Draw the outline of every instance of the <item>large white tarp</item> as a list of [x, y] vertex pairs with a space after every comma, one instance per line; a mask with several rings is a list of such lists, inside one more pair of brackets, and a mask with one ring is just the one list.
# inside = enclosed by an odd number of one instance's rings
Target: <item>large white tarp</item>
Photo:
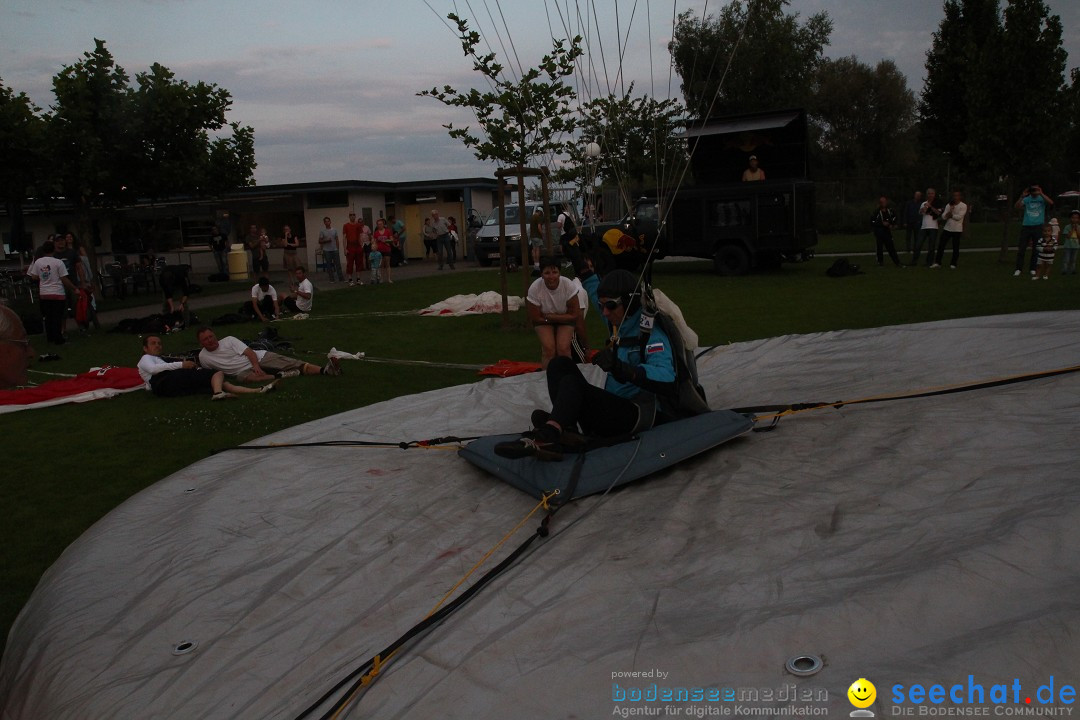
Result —
[[[351, 710], [350, 718], [600, 718], [630, 710], [685, 717], [770, 707], [776, 715], [848, 716], [847, 687], [860, 677], [877, 684], [877, 717], [912, 708], [907, 687], [962, 684], [961, 701], [1007, 684], [1009, 704], [990, 708], [1041, 709], [1039, 686], [1080, 685], [1080, 472], [1080, 375], [1072, 374], [978, 391], [815, 411], [783, 419], [776, 431], [747, 435], [662, 474], [606, 496], [577, 501], [555, 515], [551, 535], [439, 627], [404, 649]], [[0, 669], [2, 718], [292, 718], [352, 669], [416, 623], [536, 502], [481, 472], [446, 450], [318, 448], [226, 452], [199, 462], [133, 497], [89, 530], [48, 571], [13, 627]], [[715, 407], [853, 399], [1077, 365], [1080, 312], [1027, 314], [776, 338], [719, 347], [699, 360], [706, 391]], [[530, 374], [401, 398], [300, 426], [266, 438], [273, 441], [403, 440], [500, 433], [527, 425], [531, 408], [544, 405], [543, 378]], [[651, 701], [651, 693], [698, 687], [743, 700]], [[784, 663], [800, 653], [820, 656], [825, 667], [813, 677], [795, 678]], [[501, 558], [539, 524], [536, 516], [494, 558]], [[792, 686], [813, 696], [791, 702]]]

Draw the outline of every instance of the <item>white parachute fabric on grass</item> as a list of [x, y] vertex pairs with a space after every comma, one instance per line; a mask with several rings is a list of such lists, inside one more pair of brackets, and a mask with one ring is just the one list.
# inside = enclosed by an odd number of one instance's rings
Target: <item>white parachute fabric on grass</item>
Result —
[[[623, 706], [612, 698], [629, 687], [801, 688], [827, 692], [827, 700], [797, 704], [847, 716], [846, 687], [862, 676], [878, 685], [877, 717], [888, 716], [893, 684], [1014, 683], [1031, 693], [1054, 677], [1058, 686], [1079, 681], [1080, 483], [1076, 481], [1080, 375], [1068, 375], [970, 392], [813, 411], [783, 419], [774, 432], [751, 434], [618, 492], [575, 502], [555, 515], [549, 536], [454, 615], [394, 658], [347, 717], [408, 718], [605, 718]], [[88, 531], [49, 569], [12, 629], [0, 671], [3, 718], [292, 718], [349, 672], [422, 619], [448, 589], [536, 505], [534, 500], [474, 468], [451, 451], [314, 447], [225, 452], [199, 462], [131, 498]], [[1076, 365], [1080, 312], [1028, 314], [774, 338], [716, 348], [699, 359], [703, 384], [714, 407], [854, 399]], [[264, 441], [403, 440], [501, 433], [527, 424], [530, 410], [546, 403], [542, 376], [490, 380], [394, 400], [286, 430]], [[785, 673], [785, 661], [801, 653], [825, 657], [824, 670], [806, 679]], [[497, 562], [538, 526], [537, 515], [494, 556]], [[680, 713], [723, 703], [680, 703]]]
[[[458, 316], [480, 314], [490, 314], [502, 312], [502, 297], [500, 293], [493, 291], [486, 291], [479, 294], [473, 294], [455, 295], [419, 311], [420, 315], [441, 316]], [[508, 296], [508, 311], [514, 312], [520, 309], [524, 302], [522, 298], [517, 296]]]

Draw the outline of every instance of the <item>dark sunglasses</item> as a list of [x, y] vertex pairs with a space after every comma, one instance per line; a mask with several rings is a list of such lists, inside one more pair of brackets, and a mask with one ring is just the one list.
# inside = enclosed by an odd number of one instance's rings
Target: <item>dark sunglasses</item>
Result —
[[622, 304], [621, 299], [613, 300], [606, 300], [600, 299], [599, 302], [602, 308], [609, 311], [613, 311]]

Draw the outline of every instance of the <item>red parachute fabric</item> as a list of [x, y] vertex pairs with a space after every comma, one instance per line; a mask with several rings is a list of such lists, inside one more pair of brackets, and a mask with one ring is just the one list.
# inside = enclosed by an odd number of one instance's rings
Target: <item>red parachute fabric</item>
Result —
[[541, 369], [540, 363], [533, 362], [515, 361], [501, 359], [496, 364], [488, 366], [478, 371], [478, 374], [484, 376], [507, 377], [537, 372]]
[[106, 366], [102, 368], [97, 368], [72, 378], [49, 381], [35, 387], [0, 391], [0, 413], [42, 407], [71, 402], [83, 402], [117, 396], [121, 393], [144, 388], [144, 384], [136, 368]]

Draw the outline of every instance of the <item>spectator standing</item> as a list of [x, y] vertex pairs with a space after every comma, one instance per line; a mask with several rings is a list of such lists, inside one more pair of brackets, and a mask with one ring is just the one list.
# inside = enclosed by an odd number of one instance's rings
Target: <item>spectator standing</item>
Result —
[[353, 286], [361, 283], [360, 276], [363, 270], [364, 258], [364, 251], [361, 239], [361, 232], [364, 226], [362, 221], [357, 222], [355, 212], [349, 212], [349, 221], [344, 224], [342, 230], [345, 244], [346, 266], [345, 273], [348, 277], [348, 285]]
[[1062, 235], [1063, 239], [1062, 245], [1064, 250], [1064, 260], [1063, 275], [1072, 274], [1076, 274], [1076, 264], [1078, 252], [1080, 252], [1080, 210], [1073, 210], [1070, 214], [1070, 223], [1064, 227]]
[[264, 273], [269, 272], [269, 251], [271, 244], [269, 236], [266, 228], [261, 228], [258, 240], [258, 266], [254, 271]]
[[923, 196], [921, 191], [915, 191], [912, 199], [904, 203], [901, 211], [901, 215], [900, 219], [904, 226], [906, 231], [905, 251], [910, 254], [913, 249], [915, 241], [920, 231], [922, 218], [920, 211]]
[[427, 259], [433, 252], [437, 254], [437, 238], [434, 228], [431, 223], [431, 218], [425, 218], [422, 234], [425, 251], [425, 259]]
[[399, 263], [403, 265], [408, 265], [407, 252], [407, 236], [405, 223], [401, 219], [396, 219], [394, 215], [388, 216], [389, 225], [394, 237], [394, 241], [392, 244], [395, 253], [400, 255]]
[[[385, 273], [387, 283], [392, 284], [391, 266], [392, 264], [391, 260], [393, 237], [393, 232], [388, 228], [384, 219], [380, 218], [376, 222], [376, 228], [373, 234], [373, 239], [376, 251], [381, 255], [380, 267]], [[381, 283], [381, 272], [378, 279]], [[376, 270], [373, 265], [373, 274]]]
[[936, 189], [928, 188], [925, 201], [920, 205], [921, 225], [919, 235], [912, 253], [911, 266], [916, 266], [924, 243], [927, 249], [926, 266], [931, 265], [936, 248], [937, 237], [939, 228], [938, 221], [942, 213], [941, 209], [936, 205]]
[[543, 234], [541, 226], [544, 220], [543, 211], [541, 207], [536, 207], [530, 220], [530, 229], [529, 240], [531, 251], [534, 273], [539, 276], [541, 272], [540, 261], [540, 254], [543, 243]]
[[431, 211], [431, 225], [436, 239], [436, 243], [438, 262], [438, 269], [443, 270], [444, 260], [451, 269], [455, 269], [455, 262], [454, 250], [448, 222], [441, 217], [438, 210]]
[[282, 242], [284, 247], [283, 254], [283, 261], [284, 269], [289, 273], [290, 279], [299, 265], [298, 255], [299, 243], [299, 238], [292, 231], [289, 225], [285, 225], [282, 229]]
[[942, 230], [935, 261], [931, 268], [940, 268], [946, 244], [951, 242], [952, 248], [952, 253], [950, 265], [950, 269], [956, 269], [958, 264], [960, 242], [966, 222], [969, 207], [963, 201], [963, 194], [959, 191], [953, 191], [950, 203], [946, 207], [942, 215], [944, 226]]
[[1019, 277], [1023, 269], [1026, 250], [1031, 246], [1032, 252], [1029, 269], [1031, 275], [1035, 275], [1036, 257], [1036, 246], [1043, 233], [1043, 226], [1045, 222], [1046, 209], [1053, 206], [1053, 201], [1043, 193], [1039, 185], [1034, 184], [1025, 190], [1015, 204], [1015, 208], [1023, 210], [1023, 217], [1018, 242], [1016, 263], [1013, 275]]
[[227, 237], [216, 224], [211, 229], [209, 240], [210, 245], [219, 274], [228, 275], [227, 257], [229, 246]]
[[41, 248], [42, 255], [29, 266], [26, 275], [39, 282], [39, 305], [43, 320], [47, 342], [58, 345], [66, 342], [63, 333], [63, 320], [66, 314], [67, 302], [67, 292], [76, 293], [77, 288], [68, 277], [69, 273], [63, 261], [54, 256], [55, 246], [54, 241], [46, 241]]
[[251, 268], [253, 273], [259, 272], [259, 235], [257, 226], [253, 224], [249, 226], [248, 232], [244, 239], [244, 246], [249, 252], [251, 263]]
[[897, 223], [896, 213], [889, 206], [887, 196], [880, 196], [878, 206], [871, 218], [871, 225], [876, 243], [876, 254], [878, 266], [883, 266], [883, 251], [887, 250], [889, 255], [896, 267], [902, 267], [896, 251], [892, 234], [892, 229]]
[[1040, 242], [1038, 244], [1036, 250], [1038, 257], [1037, 267], [1035, 273], [1032, 277], [1033, 280], [1041, 279], [1048, 280], [1051, 268], [1052, 268], [1057, 246], [1057, 239], [1053, 232], [1052, 226], [1048, 223], [1043, 226], [1043, 231]]
[[338, 231], [332, 225], [331, 217], [323, 217], [324, 227], [319, 231], [318, 242], [323, 251], [324, 261], [329, 276], [329, 280], [332, 284], [338, 280], [344, 281], [339, 254], [339, 238]]

